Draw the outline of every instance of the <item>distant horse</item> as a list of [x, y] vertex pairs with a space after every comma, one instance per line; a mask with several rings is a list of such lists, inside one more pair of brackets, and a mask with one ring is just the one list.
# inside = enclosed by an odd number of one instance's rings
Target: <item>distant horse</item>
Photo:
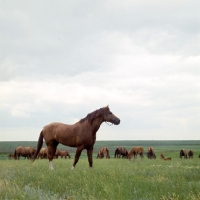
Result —
[[8, 159], [14, 159], [14, 154], [9, 153], [11, 154], [8, 155]]
[[97, 157], [95, 158], [103, 158], [103, 156], [100, 151], [97, 153]]
[[181, 160], [183, 155], [185, 160], [186, 158], [187, 160], [187, 153], [185, 149], [181, 149], [180, 152], [180, 156]]
[[33, 147], [27, 147], [19, 146], [17, 147], [16, 148], [14, 154], [14, 158], [19, 160], [20, 156], [22, 156], [29, 159], [30, 158], [33, 156], [36, 151]]
[[120, 158], [122, 155], [122, 159], [123, 158], [128, 156], [128, 151], [123, 147], [118, 147], [115, 151], [115, 158]]
[[100, 149], [97, 155], [97, 158], [108, 158], [109, 160], [110, 156], [109, 153], [109, 149], [106, 147], [104, 147]]
[[133, 155], [135, 160], [137, 158], [137, 154], [139, 154], [142, 160], [144, 156], [144, 150], [142, 146], [138, 146], [134, 147], [129, 151], [128, 156], [129, 161], [132, 157]]
[[160, 159], [165, 159], [163, 154], [160, 154]]
[[48, 158], [48, 149], [46, 148], [41, 148], [39, 154], [38, 153], [38, 158], [39, 158], [43, 159]]
[[153, 147], [149, 147], [147, 152], [147, 156], [149, 159], [153, 159], [151, 158], [156, 159], [156, 157]]
[[194, 152], [191, 150], [188, 151], [188, 156], [189, 158], [193, 158]]
[[71, 157], [68, 152], [69, 151], [66, 151], [56, 150], [55, 157], [58, 158], [60, 156], [62, 160], [63, 156], [66, 160], [67, 156], [70, 160]]
[[167, 161], [165, 160], [171, 160], [171, 157], [165, 158], [163, 154], [160, 154], [160, 159]]
[[200, 153], [198, 157], [200, 158]]
[[36, 158], [43, 144], [43, 139], [44, 139], [48, 148], [49, 168], [53, 171], [53, 166], [52, 161], [58, 145], [60, 143], [67, 146], [73, 147], [77, 147], [76, 153], [72, 169], [74, 169], [78, 161], [80, 156], [83, 149], [87, 150], [88, 161], [89, 163], [89, 167], [92, 167], [93, 162], [92, 159], [93, 147], [96, 140], [96, 133], [99, 129], [101, 124], [104, 122], [108, 122], [112, 123], [116, 125], [120, 124], [120, 119], [115, 116], [110, 110], [108, 106], [106, 106], [90, 113], [84, 118], [72, 125], [69, 125], [61, 123], [52, 123], [45, 126], [41, 132], [39, 137], [37, 146], [37, 150], [32, 159], [33, 162]]
[[164, 158], [165, 162], [167, 160], [171, 160], [171, 157], [167, 157], [169, 158]]

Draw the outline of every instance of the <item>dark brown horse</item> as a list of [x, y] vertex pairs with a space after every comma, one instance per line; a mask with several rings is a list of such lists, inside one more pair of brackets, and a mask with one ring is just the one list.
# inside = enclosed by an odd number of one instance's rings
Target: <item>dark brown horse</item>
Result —
[[150, 159], [156, 159], [156, 157], [153, 147], [149, 147], [147, 153], [147, 157]]
[[181, 149], [180, 152], [180, 156], [181, 160], [183, 155], [185, 160], [186, 158], [187, 160], [187, 153], [185, 149]]
[[123, 147], [118, 147], [115, 151], [115, 158], [120, 158], [122, 155], [122, 158], [126, 157], [126, 159], [128, 155], [128, 151]]
[[100, 149], [97, 155], [97, 158], [108, 158], [109, 160], [110, 156], [109, 153], [109, 149], [106, 147], [104, 147]]
[[139, 146], [135, 146], [137, 147], [134, 147], [129, 151], [128, 156], [129, 161], [132, 157], [133, 155], [135, 160], [137, 158], [137, 154], [139, 154], [142, 160], [144, 156], [144, 151], [143, 147]]
[[191, 150], [189, 150], [188, 153], [188, 158], [193, 158], [194, 152]]
[[63, 156], [66, 160], [67, 156], [70, 160], [71, 157], [68, 152], [69, 151], [66, 151], [56, 150], [55, 157], [58, 158], [60, 156], [62, 160]]
[[30, 159], [34, 154], [36, 151], [33, 147], [27, 147], [19, 146], [17, 147], [16, 148], [14, 154], [14, 158], [19, 160], [20, 156]]
[[72, 125], [62, 124], [64, 123], [52, 123], [45, 126], [41, 132], [39, 137], [37, 146], [37, 150], [33, 157], [32, 162], [36, 159], [39, 152], [43, 144], [43, 139], [44, 139], [48, 148], [49, 168], [53, 169], [52, 161], [58, 144], [60, 143], [67, 146], [73, 147], [77, 147], [76, 153], [72, 169], [74, 169], [76, 164], [78, 161], [80, 156], [83, 149], [87, 150], [88, 161], [89, 163], [89, 167], [92, 167], [93, 162], [92, 159], [93, 147], [96, 140], [96, 133], [99, 129], [101, 124], [104, 122], [109, 122], [117, 125], [120, 123], [120, 119], [115, 116], [110, 110], [108, 106], [99, 109], [90, 113], [84, 118]]

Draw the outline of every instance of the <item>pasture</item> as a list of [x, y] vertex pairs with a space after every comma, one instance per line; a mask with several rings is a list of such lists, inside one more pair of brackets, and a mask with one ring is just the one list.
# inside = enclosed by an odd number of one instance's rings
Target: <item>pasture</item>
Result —
[[[18, 161], [6, 159], [7, 150], [12, 151], [17, 142], [10, 143], [0, 142], [1, 159], [0, 164], [1, 168], [0, 173], [0, 199], [91, 199], [114, 199], [118, 200], [125, 199], [148, 199], [146, 200], [169, 199], [200, 199], [200, 159], [197, 157], [200, 152], [200, 141], [97, 141], [93, 155], [93, 170], [89, 169], [86, 152], [84, 151], [74, 171], [71, 170], [75, 149], [59, 146], [60, 149], [64, 148], [68, 150], [73, 159], [55, 159], [54, 162], [55, 171], [48, 170], [48, 160], [37, 160], [33, 163], [22, 158]], [[121, 159], [114, 159], [114, 151], [117, 146], [123, 146], [129, 150], [131, 146], [142, 145], [146, 151], [148, 147], [153, 145], [157, 159], [148, 160], [145, 154], [143, 161], [139, 157], [135, 160]], [[194, 159], [179, 159], [179, 152], [181, 148], [190, 149], [194, 149]], [[96, 159], [97, 151], [103, 146], [107, 146], [110, 151], [110, 159]], [[172, 161], [166, 161], [159, 159], [161, 152], [167, 157], [172, 157]], [[33, 141], [32, 146], [35, 146]]]

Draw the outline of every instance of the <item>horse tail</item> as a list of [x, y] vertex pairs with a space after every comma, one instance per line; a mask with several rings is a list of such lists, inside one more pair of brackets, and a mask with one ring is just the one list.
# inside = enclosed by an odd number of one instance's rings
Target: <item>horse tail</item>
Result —
[[34, 161], [37, 157], [39, 153], [41, 148], [42, 148], [43, 142], [43, 130], [42, 130], [39, 137], [37, 145], [37, 149], [35, 153], [34, 154], [31, 159], [32, 161], [33, 163]]
[[18, 159], [16, 157], [16, 148], [14, 154], [14, 159]]

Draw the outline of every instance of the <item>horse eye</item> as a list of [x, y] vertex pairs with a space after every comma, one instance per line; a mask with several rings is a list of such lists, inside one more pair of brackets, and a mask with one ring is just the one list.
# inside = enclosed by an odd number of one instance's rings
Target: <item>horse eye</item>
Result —
[[112, 112], [108, 113], [111, 114], [112, 114]]

